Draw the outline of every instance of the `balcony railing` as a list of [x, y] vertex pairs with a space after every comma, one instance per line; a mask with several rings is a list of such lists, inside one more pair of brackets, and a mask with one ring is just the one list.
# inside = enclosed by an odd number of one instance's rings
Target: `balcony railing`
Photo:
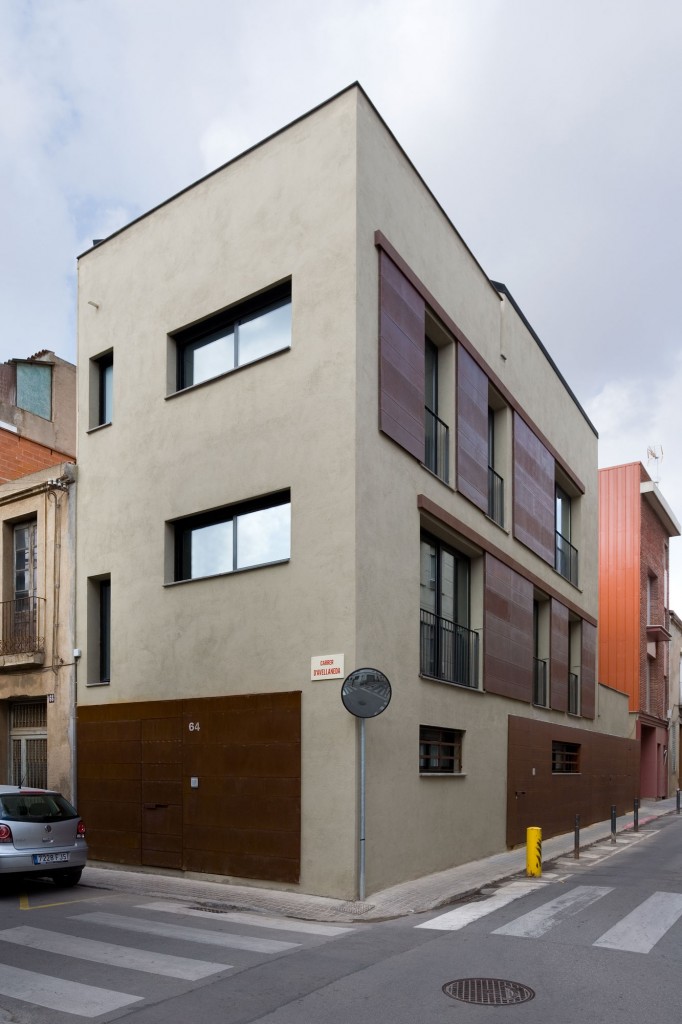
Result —
[[424, 465], [446, 483], [449, 483], [449, 428], [440, 418], [427, 407], [425, 407], [425, 446]]
[[445, 681], [473, 688], [478, 688], [478, 676], [479, 638], [477, 633], [421, 608], [420, 617], [420, 673]]
[[494, 469], [488, 466], [488, 514], [491, 519], [500, 526], [504, 526], [504, 481], [502, 477], [498, 475]]
[[569, 673], [568, 702], [568, 714], [578, 715], [580, 713], [579, 700], [579, 678], [577, 674]]
[[555, 568], [563, 577], [576, 586], [578, 585], [578, 551], [565, 536], [564, 538], [557, 530], [556, 535], [555, 558]]
[[45, 645], [45, 598], [26, 597], [0, 603], [0, 656], [44, 653]]
[[543, 707], [547, 707], [549, 703], [548, 698], [547, 662], [534, 657], [533, 700], [533, 704]]

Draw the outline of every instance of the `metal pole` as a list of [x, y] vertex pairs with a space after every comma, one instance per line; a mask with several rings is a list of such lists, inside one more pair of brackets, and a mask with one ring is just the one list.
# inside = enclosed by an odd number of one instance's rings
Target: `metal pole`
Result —
[[681, 793], [680, 789], [676, 789], [676, 812], [679, 816], [680, 812], [680, 797]]
[[365, 833], [366, 811], [365, 797], [366, 791], [366, 767], [365, 744], [365, 718], [359, 718], [360, 738], [360, 811], [359, 834], [359, 900], [364, 902], [365, 896]]
[[611, 843], [614, 844], [616, 843], [616, 825], [617, 809], [616, 805], [611, 805]]
[[576, 813], [575, 818], [574, 841], [574, 858], [577, 859], [579, 858], [579, 844], [580, 822], [580, 815]]
[[638, 798], [634, 798], [634, 832], [638, 832], [639, 826], [639, 812], [640, 802]]

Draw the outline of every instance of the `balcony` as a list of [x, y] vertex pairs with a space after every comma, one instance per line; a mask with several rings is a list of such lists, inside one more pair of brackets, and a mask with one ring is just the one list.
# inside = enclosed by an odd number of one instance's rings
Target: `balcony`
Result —
[[44, 663], [45, 647], [45, 598], [26, 597], [0, 603], [0, 671], [40, 666]]
[[568, 702], [568, 713], [574, 715], [579, 715], [579, 678], [577, 674], [569, 673]]
[[443, 681], [476, 689], [478, 685], [479, 638], [477, 633], [421, 608], [420, 615], [420, 673]]
[[547, 661], [534, 658], [533, 675], [533, 704], [542, 707], [549, 707]]
[[557, 531], [556, 533], [555, 554], [555, 570], [575, 586], [578, 586], [578, 551], [570, 542], [570, 541]]
[[504, 481], [502, 477], [498, 475], [494, 469], [488, 466], [488, 515], [494, 522], [500, 526], [504, 526]]
[[449, 481], [449, 427], [438, 416], [427, 407], [425, 407], [425, 444], [424, 465], [447, 484]]

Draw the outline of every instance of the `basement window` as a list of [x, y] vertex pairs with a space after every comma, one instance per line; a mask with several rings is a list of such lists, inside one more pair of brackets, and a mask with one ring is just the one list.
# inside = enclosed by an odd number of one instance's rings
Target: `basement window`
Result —
[[420, 725], [419, 759], [419, 773], [427, 775], [453, 775], [462, 773], [462, 751], [463, 731], [445, 728]]
[[576, 774], [580, 772], [580, 744], [569, 743], [558, 741], [552, 741], [552, 772], [562, 774]]

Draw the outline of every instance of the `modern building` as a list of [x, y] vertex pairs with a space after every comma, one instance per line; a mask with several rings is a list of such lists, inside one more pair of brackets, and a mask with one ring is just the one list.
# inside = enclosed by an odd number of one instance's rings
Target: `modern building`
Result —
[[642, 797], [665, 798], [668, 794], [669, 727], [672, 715], [669, 681], [670, 672], [669, 545], [671, 539], [680, 535], [680, 525], [658, 487], [641, 463], [636, 462], [599, 470], [599, 681], [627, 694], [632, 722], [632, 734], [640, 745], [640, 793]]
[[76, 367], [45, 350], [26, 360], [15, 359], [0, 365], [0, 651], [0, 783], [52, 786], [72, 797], [75, 779], [75, 664], [73, 655], [75, 631], [75, 507]]
[[[530, 824], [551, 835], [608, 815], [611, 804], [631, 807], [638, 767], [623, 694], [597, 685], [597, 438], [594, 428], [507, 289], [488, 278], [361, 88], [354, 85], [86, 252], [79, 260], [79, 440], [77, 644], [84, 651], [78, 684], [79, 799], [94, 857], [105, 861], [189, 871], [345, 898], [361, 893], [359, 858], [360, 725], [341, 702], [341, 681], [356, 670], [376, 668], [389, 678], [393, 696], [385, 712], [366, 721], [366, 892], [523, 843]], [[375, 701], [370, 672], [357, 677]]]

